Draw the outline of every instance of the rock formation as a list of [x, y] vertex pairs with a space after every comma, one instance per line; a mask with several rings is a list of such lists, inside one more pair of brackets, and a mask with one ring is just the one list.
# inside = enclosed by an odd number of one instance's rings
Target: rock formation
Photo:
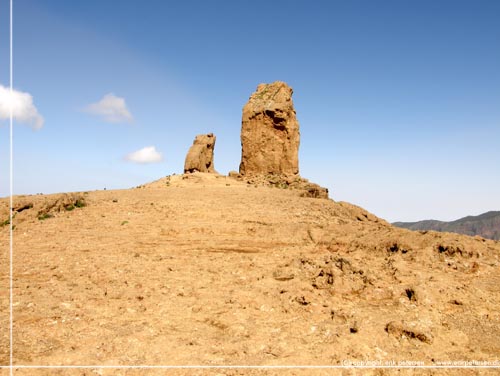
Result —
[[240, 167], [240, 174], [245, 175], [276, 174], [281, 175], [295, 175], [299, 173], [298, 158], [298, 151], [300, 139], [299, 127], [292, 99], [293, 89], [283, 82], [277, 81], [271, 84], [261, 84], [257, 87], [257, 91], [252, 94], [248, 102], [243, 109], [241, 136], [242, 152]]
[[189, 173], [197, 171], [200, 172], [204, 172], [215, 173], [214, 169], [213, 156], [216, 138], [212, 133], [204, 135], [197, 135], [186, 157], [184, 167], [184, 173]]

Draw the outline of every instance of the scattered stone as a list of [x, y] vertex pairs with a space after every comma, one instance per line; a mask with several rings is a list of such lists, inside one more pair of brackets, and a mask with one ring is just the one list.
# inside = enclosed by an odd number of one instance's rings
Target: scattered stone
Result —
[[311, 303], [303, 296], [299, 296], [301, 297], [295, 297], [295, 301], [301, 305], [308, 305]]
[[431, 334], [429, 328], [424, 327], [421, 323], [417, 322], [391, 321], [386, 325], [385, 330], [388, 334], [392, 335], [397, 338], [401, 338], [416, 339], [422, 342], [430, 344], [433, 339]]
[[400, 252], [400, 253], [404, 254], [408, 253], [409, 249], [410, 248], [406, 246], [401, 244], [396, 241], [391, 241], [387, 243], [386, 248], [389, 253], [396, 253]]
[[231, 171], [228, 173], [228, 177], [236, 179], [240, 178], [242, 176], [236, 171]]
[[294, 279], [295, 275], [290, 271], [286, 269], [280, 268], [273, 272], [273, 278], [278, 281], [288, 281]]
[[305, 183], [303, 187], [304, 192], [300, 195], [303, 197], [320, 198], [324, 198], [328, 199], [328, 189], [313, 183]]
[[439, 254], [443, 254], [447, 256], [454, 256], [458, 255], [462, 257], [469, 258], [473, 257], [475, 255], [474, 252], [464, 250], [461, 246], [447, 245], [440, 244], [436, 247]]

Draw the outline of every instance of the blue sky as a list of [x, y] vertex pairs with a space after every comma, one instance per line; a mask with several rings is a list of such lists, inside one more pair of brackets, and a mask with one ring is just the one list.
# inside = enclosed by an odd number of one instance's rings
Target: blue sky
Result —
[[[388, 220], [450, 219], [500, 208], [500, 1], [289, 1], [45, 0], [14, 0], [14, 88], [32, 95], [34, 105], [45, 124], [38, 130], [17, 120], [14, 137], [14, 189], [17, 194], [47, 193], [131, 187], [182, 171], [185, 155], [196, 134], [212, 132], [216, 134], [215, 167], [221, 173], [239, 169], [240, 151], [241, 109], [259, 83], [282, 80], [294, 87], [294, 101], [301, 128], [300, 175], [329, 188], [333, 199], [355, 203]], [[124, 99], [132, 119], [110, 123], [88, 108], [109, 93]], [[9, 85], [8, 24], [8, 0], [0, 0], [0, 85]], [[8, 120], [0, 120], [0, 196], [8, 196]], [[159, 163], [139, 164], [125, 160], [126, 155], [152, 145], [164, 158]]]

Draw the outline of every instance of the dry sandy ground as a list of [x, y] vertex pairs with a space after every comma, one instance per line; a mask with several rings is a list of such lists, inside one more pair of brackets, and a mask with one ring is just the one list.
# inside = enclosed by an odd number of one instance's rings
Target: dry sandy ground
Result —
[[[500, 243], [475, 237], [433, 232], [422, 233], [399, 229], [353, 205], [322, 199], [300, 197], [300, 191], [256, 186], [217, 175], [195, 174], [168, 177], [136, 189], [75, 194], [15, 197], [14, 208], [21, 208], [14, 221], [14, 364], [25, 365], [340, 365], [344, 360], [421, 361], [428, 365], [447, 360], [500, 360]], [[408, 374], [496, 374], [499, 370], [276, 370], [49, 370], [17, 369], [14, 375], [227, 375]], [[0, 364], [8, 364], [8, 226], [0, 227], [0, 266]], [[7, 200], [0, 201], [0, 221], [8, 218]], [[82, 198], [87, 205], [65, 211]], [[54, 217], [40, 219], [44, 212]]]

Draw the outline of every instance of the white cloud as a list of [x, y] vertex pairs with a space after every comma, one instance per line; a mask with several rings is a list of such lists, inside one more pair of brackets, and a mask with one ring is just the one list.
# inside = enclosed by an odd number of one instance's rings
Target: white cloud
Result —
[[132, 122], [133, 118], [125, 103], [125, 99], [120, 97], [115, 96], [112, 92], [104, 96], [99, 102], [88, 105], [85, 110], [89, 113], [100, 116], [107, 122], [113, 123]]
[[39, 114], [37, 109], [33, 103], [33, 97], [29, 93], [13, 90], [11, 95], [10, 90], [11, 89], [0, 84], [0, 119], [10, 119], [10, 109], [12, 109], [13, 118], [19, 122], [28, 124], [35, 130], [42, 128], [45, 119]]
[[125, 157], [126, 160], [132, 162], [143, 164], [152, 163], [157, 163], [162, 161], [163, 159], [162, 153], [157, 151], [154, 146], [148, 146], [136, 151], [129, 154]]

